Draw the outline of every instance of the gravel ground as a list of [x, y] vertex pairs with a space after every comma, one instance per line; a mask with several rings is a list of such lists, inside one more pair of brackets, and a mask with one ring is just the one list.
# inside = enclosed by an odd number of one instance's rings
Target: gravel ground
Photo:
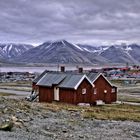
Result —
[[5, 120], [14, 122], [13, 129], [12, 127], [11, 131], [6, 131], [0, 130], [0, 140], [95, 140], [139, 140], [140, 138], [140, 123], [138, 122], [126, 121], [113, 121], [105, 120], [87, 119], [83, 118], [80, 111], [71, 110], [67, 111], [68, 110], [62, 110], [55, 108], [50, 108], [46, 105], [38, 103], [33, 103], [27, 102], [22, 99], [15, 99], [7, 97], [0, 97], [0, 126]]

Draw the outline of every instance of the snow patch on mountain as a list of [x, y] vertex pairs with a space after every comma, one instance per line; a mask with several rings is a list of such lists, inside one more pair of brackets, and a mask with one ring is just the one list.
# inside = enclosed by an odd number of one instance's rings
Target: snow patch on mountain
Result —
[[77, 45], [72, 43], [70, 43], [78, 49], [82, 51], [84, 50]]
[[12, 44], [11, 44], [8, 51], [11, 51], [12, 47]]
[[2, 55], [6, 58], [8, 59], [19, 56], [20, 55], [26, 51], [32, 48], [34, 46], [23, 44], [16, 44], [11, 43], [7, 44], [0, 44], [1, 53], [4, 53]]
[[131, 51], [133, 49], [131, 47], [127, 46], [125, 50], [127, 51]]
[[92, 52], [86, 48], [82, 48], [86, 51], [88, 52]]

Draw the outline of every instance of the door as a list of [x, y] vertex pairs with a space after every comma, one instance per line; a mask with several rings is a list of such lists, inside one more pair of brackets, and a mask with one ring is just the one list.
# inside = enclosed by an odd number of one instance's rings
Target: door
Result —
[[54, 88], [54, 100], [59, 101], [59, 88], [55, 87]]

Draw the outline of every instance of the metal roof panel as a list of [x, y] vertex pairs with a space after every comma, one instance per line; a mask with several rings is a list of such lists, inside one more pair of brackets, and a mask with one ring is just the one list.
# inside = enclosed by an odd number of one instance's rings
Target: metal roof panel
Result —
[[45, 71], [38, 76], [38, 77], [33, 80], [34, 83], [37, 83], [48, 71], [46, 69]]
[[63, 88], [61, 87], [66, 88], [75, 88], [75, 87], [77, 84], [81, 79], [84, 75], [82, 74], [67, 74], [66, 78], [64, 79], [62, 83], [59, 83], [61, 84], [57, 87], [60, 87]]
[[66, 76], [66, 74], [61, 74], [57, 73], [59, 74], [55, 73], [49, 73], [45, 74], [42, 78], [37, 84], [37, 85], [44, 86], [50, 86], [59, 84]]

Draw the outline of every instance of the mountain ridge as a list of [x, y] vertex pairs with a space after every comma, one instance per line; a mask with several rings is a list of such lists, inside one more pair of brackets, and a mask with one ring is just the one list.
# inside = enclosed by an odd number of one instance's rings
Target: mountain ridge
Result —
[[[17, 45], [13, 44], [11, 49], [11, 44], [5, 44], [5, 46], [0, 44], [0, 59], [3, 60], [10, 60], [11, 64], [13, 62], [17, 62], [17, 60], [21, 63], [42, 63], [63, 64], [90, 64], [90, 65], [95, 64], [99, 64], [120, 63], [127, 63], [136, 64], [140, 63], [140, 45], [135, 44], [125, 45], [97, 46], [99, 47], [95, 46], [83, 44], [77, 44], [71, 43], [65, 40], [60, 40], [56, 41], [51, 41], [45, 42], [38, 46], [34, 47], [31, 45], [27, 45], [23, 44]], [[12, 48], [15, 48], [13, 52], [15, 53], [10, 52]], [[16, 50], [19, 49], [19, 51]]]

